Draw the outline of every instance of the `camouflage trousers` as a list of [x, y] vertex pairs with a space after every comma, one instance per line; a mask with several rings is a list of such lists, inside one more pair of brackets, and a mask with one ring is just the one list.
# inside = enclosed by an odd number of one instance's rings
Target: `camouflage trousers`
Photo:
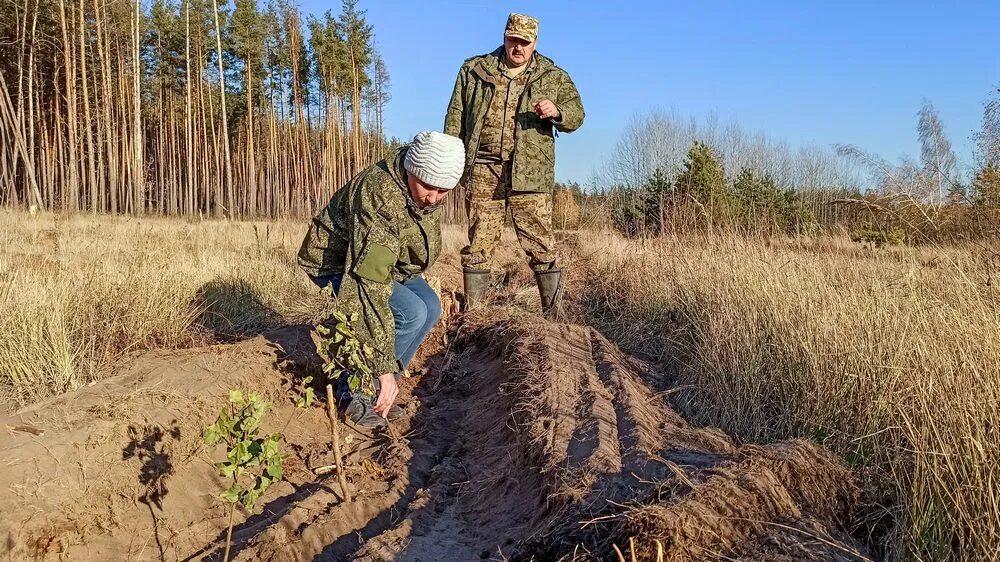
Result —
[[506, 212], [510, 209], [512, 220], [520, 245], [528, 257], [529, 265], [536, 271], [546, 271], [556, 266], [556, 256], [552, 226], [552, 199], [549, 193], [515, 192], [511, 190], [511, 162], [500, 164], [475, 163], [467, 193], [467, 206], [470, 222], [469, 236], [470, 244], [461, 250], [462, 266], [480, 269], [489, 269], [497, 245], [504, 229]]

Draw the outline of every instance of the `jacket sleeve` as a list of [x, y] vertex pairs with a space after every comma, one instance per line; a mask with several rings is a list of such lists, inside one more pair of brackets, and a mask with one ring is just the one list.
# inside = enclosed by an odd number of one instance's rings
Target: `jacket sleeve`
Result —
[[344, 277], [337, 295], [337, 308], [346, 314], [358, 313], [362, 322], [354, 327], [359, 339], [372, 345], [376, 352], [372, 367], [376, 376], [400, 371], [395, 355], [394, 317], [388, 303], [393, 289], [392, 273], [400, 248], [399, 234], [394, 227], [390, 216], [385, 215], [374, 191], [366, 186], [359, 190], [353, 205], [355, 211], [353, 232], [350, 238]]
[[467, 82], [468, 76], [464, 65], [459, 71], [448, 107], [445, 120], [444, 129], [444, 133], [453, 136], [455, 136], [465, 141], [464, 120], [464, 93]]
[[585, 117], [585, 113], [579, 93], [574, 83], [567, 73], [563, 73], [561, 82], [555, 103], [560, 112], [559, 119], [551, 119], [552, 123], [559, 132], [569, 133], [574, 131], [582, 125]]

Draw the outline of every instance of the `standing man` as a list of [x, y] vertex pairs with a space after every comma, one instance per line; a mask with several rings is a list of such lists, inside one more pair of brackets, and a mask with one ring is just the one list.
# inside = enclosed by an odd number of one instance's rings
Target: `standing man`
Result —
[[563, 282], [554, 245], [552, 226], [552, 192], [554, 181], [554, 136], [559, 132], [571, 132], [582, 126], [584, 111], [579, 94], [569, 75], [550, 59], [536, 52], [539, 20], [512, 12], [507, 21], [502, 46], [493, 52], [466, 60], [459, 72], [445, 120], [445, 133], [462, 138], [466, 149], [464, 179], [470, 223], [470, 245], [461, 250], [467, 307], [480, 303], [487, 286], [495, 247], [501, 236], [508, 207], [521, 246], [527, 255], [539, 289], [543, 314], [550, 318], [557, 317]]

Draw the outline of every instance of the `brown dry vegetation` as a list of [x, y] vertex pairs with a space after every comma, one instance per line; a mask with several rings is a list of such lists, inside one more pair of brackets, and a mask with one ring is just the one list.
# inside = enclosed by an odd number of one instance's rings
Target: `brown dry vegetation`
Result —
[[132, 352], [155, 348], [175, 348], [256, 333], [285, 320], [307, 317], [319, 301], [313, 287], [295, 266], [294, 255], [305, 227], [300, 222], [249, 223], [122, 218], [42, 215], [33, 218], [23, 214], [0, 214], [0, 397], [0, 410], [30, 403], [48, 395], [76, 388], [94, 380], [112, 362]]
[[[1, 212], [0, 217], [0, 412], [27, 405], [47, 396], [78, 388], [107, 374], [109, 365], [130, 353], [152, 349], [172, 349], [251, 336], [271, 327], [312, 318], [323, 306], [319, 293], [297, 266], [294, 259], [306, 227], [302, 221], [248, 222], [70, 215], [43, 214], [33, 217], [23, 213]], [[456, 255], [463, 234], [450, 228], [444, 251]]]
[[[578, 238], [574, 276], [587, 281], [576, 292], [588, 321], [625, 348], [666, 367], [671, 400], [691, 423], [719, 426], [745, 443], [805, 437], [824, 443], [854, 467], [866, 503], [856, 520], [855, 535], [882, 548], [884, 558], [985, 559], [1000, 557], [1000, 492], [994, 459], [1000, 457], [1000, 379], [1000, 334], [988, 263], [973, 249], [900, 248], [872, 251], [834, 239], [773, 243], [694, 238], [627, 241], [612, 234], [583, 232]], [[305, 320], [318, 312], [323, 302], [293, 260], [304, 226], [298, 222], [248, 223], [6, 214], [0, 217], [0, 363], [2, 407], [9, 410], [99, 379], [126, 355], [145, 349], [181, 347], [245, 337], [282, 323]], [[460, 228], [447, 230], [443, 270], [457, 276], [456, 253], [463, 240]]]
[[994, 559], [1000, 556], [1000, 466], [1000, 343], [998, 303], [991, 280], [990, 254], [965, 248], [900, 248], [872, 251], [828, 238], [776, 243], [726, 239], [668, 238], [631, 242], [605, 234], [583, 235], [581, 243], [589, 270], [585, 304], [590, 320], [628, 350], [651, 357], [672, 369], [673, 404], [693, 423], [713, 425], [752, 443], [802, 436], [818, 440], [843, 456], [859, 475], [867, 506], [860, 515], [857, 533], [880, 547], [887, 558], [950, 559]]

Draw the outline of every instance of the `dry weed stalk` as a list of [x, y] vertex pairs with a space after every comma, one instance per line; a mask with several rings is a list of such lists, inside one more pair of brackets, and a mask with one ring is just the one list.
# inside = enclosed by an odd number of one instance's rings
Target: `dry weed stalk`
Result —
[[338, 480], [344, 500], [348, 502], [353, 501], [346, 479], [346, 473], [340, 439], [340, 430], [338, 420], [338, 416], [335, 405], [332, 385], [327, 383], [326, 387], [327, 409], [327, 415], [329, 419], [334, 453], [337, 470]]

